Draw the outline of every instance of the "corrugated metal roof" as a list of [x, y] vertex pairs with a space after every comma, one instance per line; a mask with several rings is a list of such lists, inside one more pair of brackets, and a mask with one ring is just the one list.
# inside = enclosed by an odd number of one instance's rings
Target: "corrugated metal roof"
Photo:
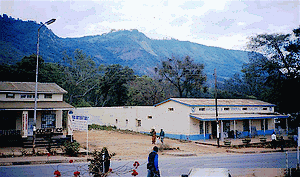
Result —
[[[34, 102], [21, 102], [15, 101], [17, 102], [0, 102], [0, 110], [19, 110], [30, 109], [34, 109]], [[63, 101], [46, 101], [39, 101], [41, 102], [37, 102], [37, 109], [48, 109], [46, 110], [53, 109], [69, 109], [74, 108], [73, 106]]]
[[[254, 119], [265, 119], [284, 118], [288, 118], [288, 116], [287, 115], [275, 114], [257, 114], [259, 113], [254, 114], [248, 113], [243, 113], [245, 114], [239, 113], [241, 114], [219, 114], [218, 117], [219, 120], [237, 120]], [[216, 119], [215, 115], [207, 115], [195, 114], [191, 114], [190, 117], [193, 118], [203, 121], [215, 121]]]
[[[217, 105], [220, 106], [276, 106], [273, 104], [271, 104], [263, 101], [251, 99], [217, 99]], [[165, 103], [170, 101], [174, 101], [185, 105], [188, 106], [215, 106], [215, 99], [197, 98], [171, 98], [165, 101], [157, 104], [154, 106], [158, 106]]]
[[[35, 82], [0, 82], [0, 92], [35, 92]], [[62, 93], [64, 94], [68, 92], [62, 88], [55, 83], [38, 83], [38, 93]]]

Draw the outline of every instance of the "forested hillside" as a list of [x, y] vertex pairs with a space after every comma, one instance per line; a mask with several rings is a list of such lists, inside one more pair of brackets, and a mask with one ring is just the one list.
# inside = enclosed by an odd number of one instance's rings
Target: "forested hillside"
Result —
[[[96, 65], [105, 64], [119, 64], [123, 66], [128, 66], [133, 69], [136, 74], [141, 75], [151, 75], [158, 64], [163, 60], [174, 57], [181, 58], [188, 56], [198, 63], [204, 64], [204, 70], [210, 80], [214, 69], [217, 68], [219, 79], [224, 79], [232, 76], [236, 73], [240, 73], [243, 64], [248, 61], [248, 53], [244, 51], [228, 50], [216, 47], [210, 47], [186, 41], [179, 41], [174, 39], [168, 40], [156, 40], [150, 39], [142, 33], [136, 30], [126, 30], [112, 31], [108, 33], [100, 35], [77, 38], [61, 38], [57, 36], [45, 26], [41, 28], [40, 39], [40, 55], [44, 58], [45, 62], [52, 62], [63, 63], [63, 52], [71, 57], [76, 49], [81, 49], [83, 52], [92, 57]], [[0, 40], [1, 45], [0, 50], [0, 63], [7, 63], [11, 64], [21, 60], [24, 57], [36, 53], [37, 34], [37, 30], [41, 24], [31, 21], [24, 21], [3, 15], [0, 19], [1, 26], [0, 31], [1, 35]]]

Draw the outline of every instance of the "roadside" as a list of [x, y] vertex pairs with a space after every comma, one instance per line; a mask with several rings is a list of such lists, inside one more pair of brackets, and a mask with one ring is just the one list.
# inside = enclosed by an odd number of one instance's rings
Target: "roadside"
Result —
[[[111, 160], [128, 160], [147, 159], [149, 152], [151, 152], [154, 145], [151, 142], [151, 138], [150, 136], [133, 132], [121, 131], [89, 130], [88, 138], [89, 138], [88, 142], [89, 152], [96, 150], [100, 150], [104, 147], [108, 147], [109, 153], [117, 153]], [[85, 132], [74, 132], [74, 139], [81, 144], [80, 154], [79, 157], [71, 157], [65, 156], [60, 148], [55, 148], [51, 149], [55, 152], [54, 156], [47, 154], [47, 150], [44, 148], [37, 148], [36, 151], [40, 155], [30, 155], [32, 148], [25, 149], [20, 147], [16, 147], [0, 148], [0, 154], [2, 158], [0, 158], [0, 166], [13, 165], [47, 164], [52, 163], [68, 163], [72, 159], [74, 163], [81, 162], [87, 162], [88, 157], [86, 155], [87, 136]], [[212, 141], [206, 140], [205, 142], [195, 141], [182, 141], [165, 138], [163, 146], [160, 142], [156, 145], [163, 150], [159, 153], [160, 157], [165, 158], [177, 156], [204, 156], [209, 154], [214, 155], [241, 153], [261, 153], [280, 152], [280, 148], [275, 149], [267, 148], [263, 148], [247, 147], [237, 148], [234, 146], [221, 147], [219, 148], [215, 145], [216, 141]], [[286, 148], [285, 151], [295, 151], [297, 148]], [[232, 140], [237, 142], [242, 140]], [[23, 153], [27, 151], [27, 155]], [[257, 141], [255, 138], [253, 142]]]

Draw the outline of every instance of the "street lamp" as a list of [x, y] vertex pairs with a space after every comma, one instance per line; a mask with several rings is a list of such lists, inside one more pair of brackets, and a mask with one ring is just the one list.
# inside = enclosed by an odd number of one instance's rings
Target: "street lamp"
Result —
[[33, 129], [33, 153], [35, 153], [35, 143], [36, 133], [35, 135], [36, 128], [36, 124], [37, 112], [36, 114], [37, 106], [37, 99], [38, 83], [38, 65], [39, 49], [39, 42], [40, 30], [43, 26], [52, 24], [53, 23], [57, 20], [56, 19], [52, 19], [46, 22], [41, 24], [42, 25], [38, 28], [38, 32], [37, 49], [37, 53], [36, 70], [35, 87], [34, 108], [34, 112]]

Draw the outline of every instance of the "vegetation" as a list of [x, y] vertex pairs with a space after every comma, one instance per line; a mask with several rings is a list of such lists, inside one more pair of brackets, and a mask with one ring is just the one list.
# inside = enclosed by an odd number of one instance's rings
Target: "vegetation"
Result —
[[291, 34], [261, 34], [251, 37], [247, 48], [252, 51], [249, 55], [250, 62], [244, 65], [242, 72], [242, 75], [237, 74], [233, 77], [227, 80], [222, 87], [223, 89], [219, 95], [226, 98], [253, 98], [269, 102], [277, 105], [276, 111], [283, 113], [290, 114], [295, 118], [291, 126], [295, 125], [295, 126], [299, 125], [299, 117], [300, 107], [294, 102], [300, 99], [300, 41], [300, 28], [298, 28], [293, 30]]
[[[73, 58], [65, 54], [63, 60], [67, 65], [63, 65], [55, 63], [45, 63], [42, 57], [39, 57], [39, 69], [38, 82], [53, 82], [58, 84], [68, 92], [64, 97], [66, 101], [76, 107], [88, 107], [92, 106], [96, 107], [111, 106], [121, 106], [152, 105], [171, 97], [176, 97], [180, 96], [173, 85], [166, 80], [163, 80], [161, 76], [157, 75], [152, 78], [147, 76], [137, 77], [131, 68], [116, 64], [105, 66], [101, 64], [98, 68], [94, 61], [81, 50], [75, 50], [74, 53]], [[15, 64], [7, 65], [0, 65], [0, 81], [6, 81], [29, 82], [35, 82], [36, 55], [24, 56], [23, 59]], [[191, 97], [198, 96], [192, 91], [203, 85], [196, 84], [199, 74], [196, 78], [185, 73], [184, 78], [185, 82], [183, 87]], [[199, 65], [190, 62], [188, 67], [196, 67]], [[201, 76], [203, 80], [201, 83], [203, 84], [206, 76]]]
[[[206, 80], [206, 77], [203, 72], [204, 66], [205, 65], [201, 64], [194, 63], [192, 59], [188, 56], [186, 56], [183, 60], [174, 58], [171, 58], [165, 61], [162, 61], [162, 64], [158, 71], [161, 76], [169, 82], [177, 89], [180, 98], [181, 97], [195, 97], [200, 90]], [[206, 91], [206, 88], [203, 89]]]
[[63, 149], [67, 156], [68, 155], [73, 156], [77, 156], [79, 151], [80, 145], [79, 143], [75, 141], [71, 142], [70, 141], [66, 141], [63, 145], [64, 148]]
[[103, 125], [91, 124], [93, 125], [88, 125], [88, 129], [91, 130], [115, 130], [116, 128], [116, 126], [109, 126]]
[[[69, 92], [64, 100], [76, 107], [89, 106], [125, 106], [152, 105], [172, 97], [213, 97], [214, 93], [207, 85], [212, 84], [205, 81], [211, 77], [204, 71], [213, 69], [206, 62], [205, 68], [191, 51], [185, 50], [187, 45], [181, 45], [180, 41], [152, 41], [137, 31], [121, 31], [98, 36], [97, 40], [93, 37], [85, 37], [81, 39], [60, 39], [51, 32], [45, 28], [43, 32], [48, 34], [47, 41], [41, 42], [41, 55], [39, 59], [39, 69], [38, 82], [55, 82]], [[289, 34], [260, 34], [250, 37], [247, 54], [250, 62], [245, 63], [241, 71], [237, 71], [233, 77], [218, 83], [218, 98], [251, 98], [265, 101], [277, 105], [276, 111], [293, 115], [296, 119], [299, 115], [300, 109], [298, 105], [294, 103], [300, 100], [300, 58], [300, 28], [296, 28]], [[35, 82], [36, 55], [25, 51], [36, 51], [35, 35], [34, 30], [40, 26], [34, 22], [25, 22], [3, 15], [0, 19], [5, 28], [1, 28], [1, 36], [0, 43], [4, 44], [0, 52], [0, 81], [6, 81]], [[120, 56], [125, 54], [115, 49], [121, 45], [128, 44], [131, 48], [124, 49], [128, 54], [137, 49], [140, 45], [130, 40], [133, 34], [139, 39], [145, 41], [149, 47], [150, 53], [155, 53], [158, 57], [166, 58], [158, 53], [163, 53], [167, 56], [173, 56], [164, 48], [159, 47], [163, 43], [170, 46], [170, 51], [174, 51], [170, 42], [175, 42], [181, 52], [179, 56], [183, 56], [182, 51], [186, 51], [185, 57], [173, 57], [160, 61], [159, 66], [154, 67], [159, 61], [147, 55], [137, 56], [127, 61], [132, 63], [125, 65], [124, 60], [120, 61]], [[237, 54], [229, 59], [224, 59], [220, 68], [234, 70], [233, 63], [235, 57], [240, 57], [247, 53]], [[148, 66], [143, 68], [155, 71], [151, 76], [136, 76], [136, 70], [141, 67], [141, 61]], [[205, 53], [211, 56], [221, 53], [225, 55], [223, 50], [216, 48], [214, 53], [208, 49]], [[111, 61], [95, 59], [96, 55], [110, 57]], [[53, 46], [54, 48], [49, 49], [50, 53], [46, 53], [45, 46]], [[72, 47], [62, 47], [69, 42]], [[10, 32], [18, 34], [14, 39]], [[20, 33], [21, 25], [23, 30], [28, 32]], [[25, 49], [23, 39], [27, 40]], [[20, 44], [24, 47], [14, 48]], [[200, 46], [192, 44], [196, 49]], [[201, 61], [206, 61], [207, 55], [202, 57], [206, 59]], [[232, 56], [227, 52], [225, 56]], [[94, 53], [100, 50], [103, 53]], [[122, 42], [116, 41], [122, 38]], [[135, 66], [133, 69], [127, 66]], [[292, 125], [298, 125], [297, 121]], [[75, 48], [81, 48], [85, 46], [82, 50]], [[115, 50], [113, 55], [111, 49]], [[61, 55], [56, 55], [58, 51]], [[46, 60], [42, 57], [46, 55]]]

